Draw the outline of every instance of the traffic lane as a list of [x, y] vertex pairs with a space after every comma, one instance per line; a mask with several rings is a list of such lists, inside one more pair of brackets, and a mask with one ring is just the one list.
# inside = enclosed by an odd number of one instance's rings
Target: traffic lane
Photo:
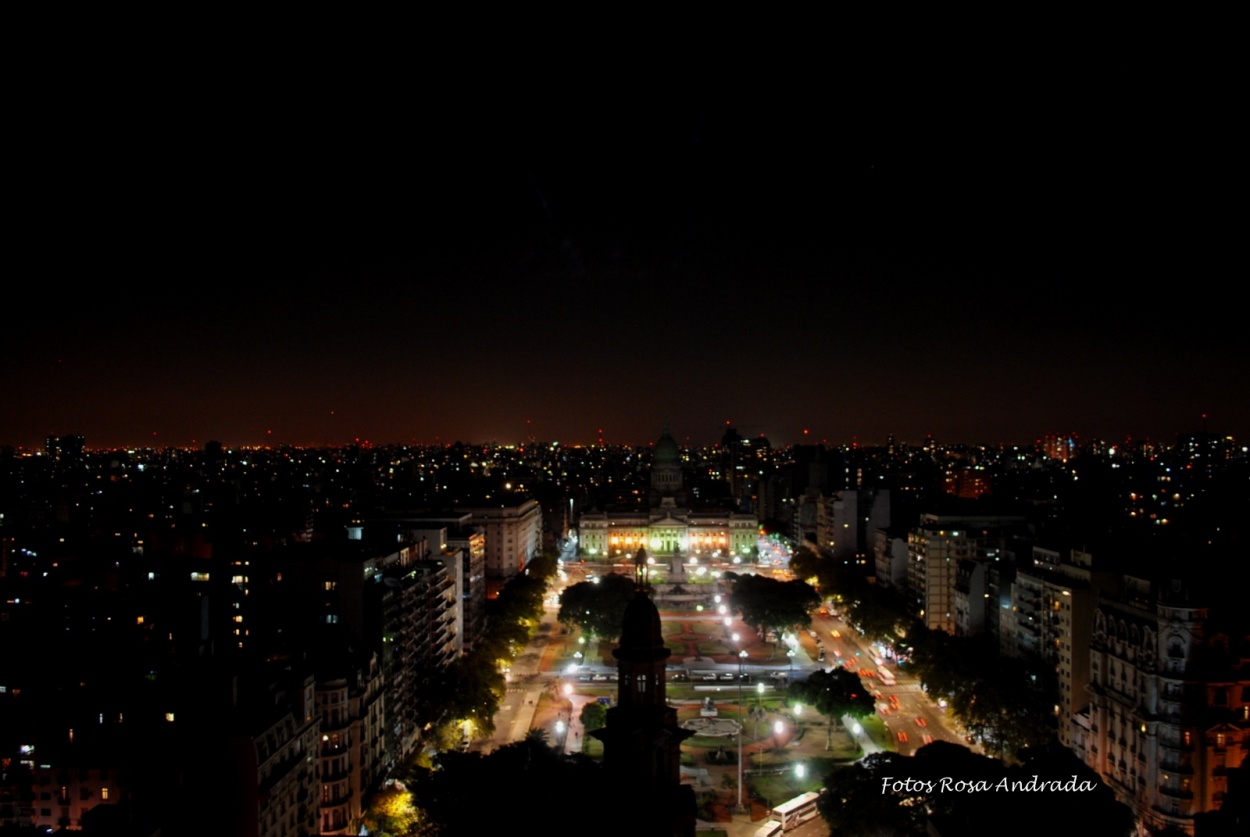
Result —
[[[941, 740], [967, 745], [953, 726], [953, 720], [924, 693], [915, 679], [899, 672], [899, 682], [895, 687], [884, 686], [877, 677], [861, 676], [870, 689], [883, 695], [878, 705], [884, 700], [890, 711], [877, 713], [892, 724], [894, 742], [909, 752], [922, 745], [926, 736], [931, 740]], [[855, 659], [854, 670], [875, 671], [878, 667], [865, 639], [840, 618], [832, 616], [818, 617], [813, 618], [826, 649], [825, 666], [844, 664], [851, 659]], [[888, 706], [888, 698], [891, 693], [899, 697], [900, 705], [897, 709]], [[905, 742], [899, 742], [896, 734], [900, 731], [905, 731], [909, 739]], [[924, 725], [916, 724], [917, 717], [924, 719]], [[900, 723], [900, 719], [908, 719], [906, 724]]]

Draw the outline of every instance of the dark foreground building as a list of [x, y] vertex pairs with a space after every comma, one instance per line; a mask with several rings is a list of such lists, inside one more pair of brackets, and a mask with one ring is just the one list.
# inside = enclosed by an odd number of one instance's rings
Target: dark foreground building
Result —
[[620, 833], [672, 837], [694, 837], [696, 806], [693, 788], [680, 782], [680, 743], [692, 733], [677, 726], [677, 710], [666, 703], [665, 663], [671, 652], [664, 646], [658, 609], [641, 589], [626, 609], [619, 646], [612, 652], [618, 661], [619, 681], [617, 705], [608, 710], [605, 728], [591, 733], [604, 743], [604, 768], [611, 778], [612, 786], [630, 790], [619, 801]]

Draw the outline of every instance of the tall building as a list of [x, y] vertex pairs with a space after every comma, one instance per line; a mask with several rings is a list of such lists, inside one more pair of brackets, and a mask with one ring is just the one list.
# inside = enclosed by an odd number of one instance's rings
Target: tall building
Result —
[[816, 541], [813, 545], [820, 552], [839, 560], [851, 560], [870, 551], [869, 542], [876, 530], [890, 525], [890, 494], [888, 490], [848, 489], [820, 495], [816, 505]]
[[458, 565], [456, 576], [457, 590], [461, 604], [457, 616], [457, 632], [461, 645], [461, 653], [471, 649], [475, 642], [480, 639], [485, 626], [486, 573], [486, 535], [480, 527], [472, 526], [472, 514], [446, 515], [430, 514], [416, 517], [406, 517], [404, 522], [409, 528], [409, 534], [415, 540], [425, 539], [429, 541], [431, 555], [438, 555], [447, 561]]
[[1245, 765], [1250, 746], [1250, 635], [1215, 631], [1207, 608], [1193, 600], [1184, 582], [1166, 579], [1156, 584], [1145, 578], [1124, 576], [1115, 594], [1100, 596], [1094, 616], [1088, 689], [1089, 707], [1073, 719], [1072, 747], [1132, 809], [1145, 827], [1155, 829], [1171, 827], [1192, 835], [1199, 814], [1220, 808], [1227, 794], [1229, 772]]
[[956, 589], [960, 560], [995, 561], [1002, 548], [1007, 528], [1023, 522], [1024, 517], [1010, 516], [923, 514], [919, 525], [908, 533], [908, 586], [917, 614], [929, 628], [955, 633], [957, 624]]
[[488, 579], [507, 580], [522, 572], [528, 562], [539, 554], [541, 547], [542, 510], [537, 500], [514, 498], [496, 505], [460, 508], [459, 513], [470, 515], [470, 526], [481, 528], [485, 537], [485, 572]]
[[879, 528], [873, 531], [873, 551], [875, 567], [876, 582], [886, 587], [901, 588], [907, 584], [907, 532], [903, 527], [897, 528]]
[[1059, 702], [1056, 708], [1059, 741], [1065, 746], [1072, 747], [1072, 718], [1088, 704], [1087, 690], [1095, 594], [1091, 554], [1080, 550], [1060, 551], [1035, 546], [1032, 550], [1032, 561], [1018, 567], [1012, 587], [1012, 606], [1003, 622], [1000, 644], [1003, 655], [1017, 657], [1033, 654], [1043, 657], [1055, 667]]
[[458, 656], [460, 645], [456, 629], [460, 604], [456, 594], [455, 563], [431, 557], [429, 540], [409, 541], [405, 528], [380, 524], [377, 537], [297, 545], [286, 564], [295, 599], [314, 612], [308, 621], [341, 627], [354, 646], [378, 654], [384, 691], [385, 742], [389, 767], [400, 763], [417, 750], [426, 704], [432, 699], [436, 675]]
[[315, 711], [315, 685], [313, 675], [288, 675], [283, 683], [275, 680], [268, 685], [270, 700], [248, 700], [238, 707], [238, 722], [230, 744], [233, 761], [230, 782], [220, 781], [214, 785], [222, 811], [211, 812], [208, 818], [230, 824], [228, 832], [189, 829], [189, 833], [231, 833], [246, 837], [303, 837], [318, 830], [318, 783], [316, 768], [320, 724]]
[[353, 660], [348, 656], [330, 661], [319, 668], [315, 690], [316, 713], [320, 721], [321, 742], [318, 752], [317, 768], [320, 833], [324, 835], [345, 835], [358, 833], [364, 807], [364, 796], [382, 780], [385, 763], [385, 742], [383, 688], [380, 661], [375, 653], [366, 660]]

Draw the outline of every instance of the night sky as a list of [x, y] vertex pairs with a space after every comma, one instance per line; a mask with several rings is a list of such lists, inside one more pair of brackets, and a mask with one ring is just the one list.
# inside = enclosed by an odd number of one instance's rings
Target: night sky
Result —
[[716, 441], [726, 421], [775, 443], [908, 441], [1027, 442], [1049, 433], [1164, 439], [1201, 428], [1250, 437], [1244, 257], [1244, 134], [1227, 88], [1167, 69], [1102, 68], [1092, 76], [970, 67], [965, 74], [896, 73], [903, 83], [882, 83], [869, 65], [852, 72], [820, 57], [767, 67], [707, 60], [681, 72], [619, 67], [606, 75], [573, 59], [518, 70], [514, 55], [449, 62], [391, 57], [352, 72], [328, 59], [317, 72], [276, 61], [242, 66], [179, 59], [174, 48], [162, 59], [121, 57], [55, 74], [17, 104], [8, 169], [12, 220], [0, 376], [0, 444], [38, 446], [46, 434], [84, 433], [89, 446], [398, 443], [525, 441], [640, 443], [653, 440], [667, 421], [681, 440]]

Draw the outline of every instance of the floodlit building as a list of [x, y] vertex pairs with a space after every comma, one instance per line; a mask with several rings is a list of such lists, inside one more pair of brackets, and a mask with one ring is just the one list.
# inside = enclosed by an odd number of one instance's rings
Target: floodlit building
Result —
[[957, 626], [956, 591], [960, 562], [965, 560], [996, 561], [1002, 550], [1008, 528], [1024, 521], [1019, 516], [955, 515], [923, 514], [919, 525], [908, 533], [907, 585], [916, 611], [927, 627], [955, 633]]
[[625, 561], [644, 547], [650, 556], [669, 558], [676, 554], [698, 559], [721, 560], [745, 559], [756, 546], [758, 527], [755, 515], [716, 510], [693, 510], [682, 505], [686, 498], [678, 446], [666, 428], [654, 447], [651, 471], [650, 509], [615, 510], [583, 513], [579, 520], [579, 543], [584, 554], [593, 558], [618, 558]]
[[485, 572], [487, 577], [506, 580], [522, 572], [529, 561], [538, 555], [541, 548], [542, 526], [542, 510], [537, 500], [515, 498], [496, 505], [457, 509], [460, 513], [470, 515], [469, 526], [482, 529], [485, 540]]

